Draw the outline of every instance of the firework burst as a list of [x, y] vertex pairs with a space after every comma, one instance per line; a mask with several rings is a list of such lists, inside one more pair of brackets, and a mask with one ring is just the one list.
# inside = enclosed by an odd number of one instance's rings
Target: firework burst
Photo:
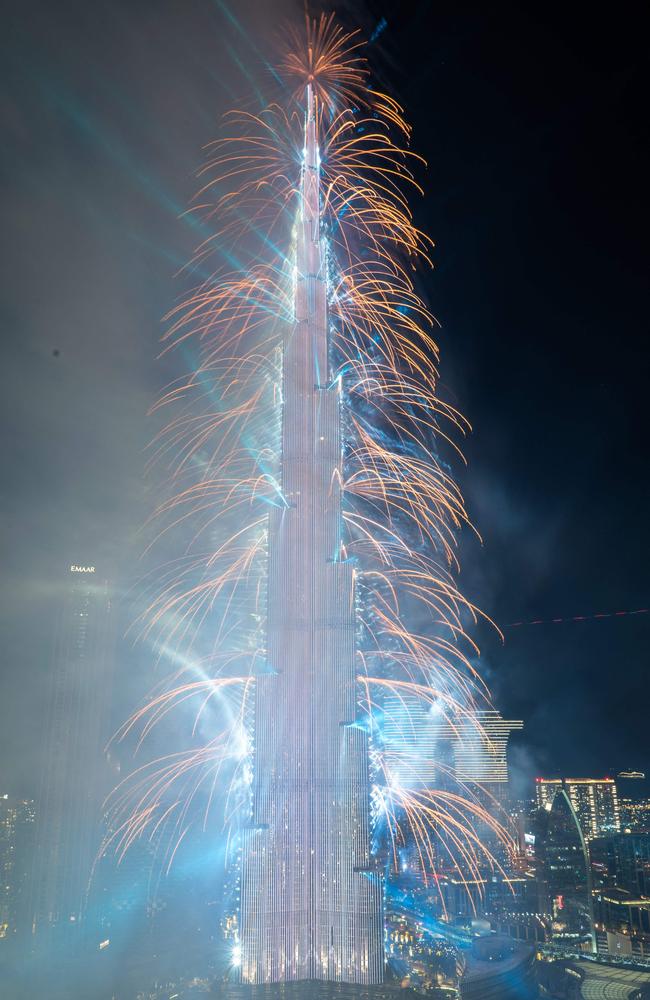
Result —
[[[436, 879], [443, 869], [474, 879], [486, 864], [496, 864], [479, 831], [486, 827], [508, 848], [510, 836], [470, 788], [443, 771], [438, 787], [422, 787], [409, 748], [417, 714], [436, 717], [459, 736], [467, 724], [480, 727], [475, 710], [489, 704], [489, 694], [474, 666], [477, 650], [470, 633], [480, 613], [457, 587], [457, 537], [462, 527], [471, 527], [462, 496], [438, 450], [449, 445], [462, 458], [454, 440], [470, 429], [462, 414], [439, 397], [434, 317], [416, 287], [416, 269], [430, 265], [431, 240], [415, 225], [408, 199], [421, 190], [415, 175], [423, 161], [410, 148], [410, 129], [396, 100], [372, 89], [358, 33], [345, 33], [331, 17], [322, 17], [294, 35], [277, 69], [286, 84], [262, 112], [234, 111], [225, 116], [224, 135], [210, 145], [193, 209], [210, 229], [186, 271], [201, 278], [170, 316], [162, 351], [183, 348], [196, 360], [189, 375], [168, 387], [156, 408], [171, 415], [152, 447], [152, 460], [169, 484], [152, 518], [156, 537], [176, 546], [177, 557], [154, 575], [137, 628], [163, 659], [179, 665], [117, 735], [143, 751], [157, 728], [174, 716], [174, 748], [138, 767], [110, 797], [111, 843], [120, 855], [141, 837], [159, 842], [169, 864], [191, 823], [207, 823], [211, 808], [218, 813], [230, 842], [249, 799], [251, 731], [256, 680], [276, 666], [268, 662], [265, 633], [269, 508], [290, 508], [291, 500], [283, 494], [281, 460], [282, 344], [294, 320], [296, 217], [299, 205], [307, 93], [312, 105], [320, 153], [321, 231], [328, 276], [329, 378], [339, 385], [343, 411], [344, 460], [341, 474], [330, 488], [341, 492], [344, 525], [340, 547], [331, 560], [353, 563], [357, 620], [358, 719], [369, 733], [375, 782], [373, 798], [378, 844], [383, 836], [387, 859], [407, 842], [415, 844], [423, 879]], [[395, 747], [387, 754], [384, 721], [392, 712], [401, 725], [404, 767], [395, 769]]]

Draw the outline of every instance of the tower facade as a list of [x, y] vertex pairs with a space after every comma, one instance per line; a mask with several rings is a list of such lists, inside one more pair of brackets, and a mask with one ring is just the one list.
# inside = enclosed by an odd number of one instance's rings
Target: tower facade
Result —
[[538, 819], [539, 826], [536, 838], [535, 848], [538, 865], [537, 877], [540, 894], [540, 911], [552, 916], [552, 940], [558, 942], [568, 942], [575, 948], [590, 951], [594, 950], [592, 892], [591, 872], [588, 852], [579, 820], [566, 789], [560, 788], [555, 794], [550, 809], [541, 809]]
[[317, 124], [312, 91], [309, 85], [296, 241], [295, 317], [285, 338], [283, 358], [282, 487], [287, 506], [273, 511], [269, 527], [267, 646], [268, 670], [256, 679], [252, 820], [245, 833], [241, 888], [241, 976], [249, 984], [310, 979], [375, 984], [383, 977], [383, 932], [380, 884], [371, 860], [369, 808], [370, 790], [367, 735], [356, 723], [355, 645], [356, 631], [354, 567], [341, 558], [341, 491], [342, 459], [340, 382], [329, 383], [327, 279], [321, 236]]
[[500, 787], [506, 792], [509, 778], [507, 754], [511, 733], [523, 730], [523, 720], [505, 720], [497, 710], [479, 710], [472, 714], [471, 720], [464, 722], [460, 737], [456, 736], [454, 740], [455, 774], [460, 781], [479, 784], [503, 800], [505, 793], [499, 794]]
[[73, 564], [67, 569], [63, 600], [58, 619], [50, 677], [49, 716], [44, 736], [41, 796], [37, 803], [37, 846], [32, 887], [33, 929], [38, 935], [67, 932], [79, 939], [84, 918], [91, 873], [101, 841], [101, 804], [109, 786], [104, 750], [109, 735], [108, 722], [111, 671], [109, 654], [112, 646], [112, 617], [109, 587], [96, 568], [88, 564]]
[[550, 808], [558, 791], [564, 788], [578, 818], [585, 839], [589, 841], [593, 838], [620, 831], [621, 823], [616, 783], [612, 778], [594, 779], [552, 779], [536, 778], [537, 803], [540, 808]]

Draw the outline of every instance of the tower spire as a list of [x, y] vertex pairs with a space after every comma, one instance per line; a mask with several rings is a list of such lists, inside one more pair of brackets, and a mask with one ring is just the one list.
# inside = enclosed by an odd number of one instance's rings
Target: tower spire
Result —
[[320, 159], [317, 134], [316, 107], [312, 84], [308, 83], [306, 89], [306, 110], [304, 132], [304, 144], [300, 191], [299, 228], [296, 252], [296, 263], [298, 282], [295, 306], [297, 323], [303, 325], [301, 332], [311, 335], [314, 365], [314, 384], [320, 387], [328, 382], [326, 276], [323, 271], [323, 262], [321, 246], [320, 185]]

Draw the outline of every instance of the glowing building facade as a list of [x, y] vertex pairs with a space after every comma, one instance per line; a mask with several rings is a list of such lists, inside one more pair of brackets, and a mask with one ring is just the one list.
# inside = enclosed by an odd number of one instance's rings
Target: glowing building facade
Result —
[[538, 819], [539, 827], [536, 838], [537, 875], [540, 912], [551, 916], [551, 938], [554, 942], [592, 952], [595, 947], [594, 939], [591, 872], [587, 847], [580, 823], [566, 789], [561, 787], [555, 794], [550, 808], [541, 810]]
[[65, 928], [79, 935], [77, 930], [83, 922], [91, 873], [101, 840], [101, 803], [107, 791], [108, 778], [104, 750], [108, 737], [108, 715], [110, 691], [111, 603], [108, 584], [93, 565], [71, 564], [66, 574], [63, 602], [58, 622], [51, 668], [49, 714], [43, 750], [42, 791], [38, 801], [36, 852], [32, 889], [33, 929], [37, 934]]
[[496, 710], [475, 710], [463, 718], [452, 722], [417, 699], [406, 697], [390, 697], [385, 701], [383, 731], [386, 762], [405, 787], [431, 786], [444, 784], [444, 770], [453, 774], [455, 780], [483, 787], [496, 797], [505, 798], [498, 791], [507, 787], [509, 774], [507, 756], [510, 733], [524, 729], [522, 720], [506, 720]]
[[599, 877], [598, 882], [600, 888], [617, 888], [639, 897], [644, 897], [650, 901], [650, 837], [645, 833], [613, 833], [590, 841], [590, 855], [594, 874]]
[[473, 782], [496, 791], [498, 786], [506, 787], [508, 782], [508, 768], [507, 757], [508, 743], [511, 733], [523, 729], [523, 720], [505, 720], [497, 710], [479, 710], [471, 714], [471, 718], [463, 722], [460, 738], [454, 740], [455, 771], [458, 780], [465, 782]]
[[620, 831], [621, 825], [617, 790], [615, 780], [610, 778], [596, 779], [549, 779], [537, 778], [536, 783], [537, 804], [541, 808], [550, 809], [557, 792], [564, 788], [575, 812], [586, 840], [606, 834]]
[[287, 506], [272, 513], [269, 529], [267, 670], [256, 679], [252, 805], [252, 821], [245, 834], [241, 884], [241, 978], [246, 983], [311, 980], [377, 984], [383, 978], [383, 937], [381, 889], [370, 854], [368, 735], [355, 722], [357, 707], [355, 672], [356, 619], [354, 565], [341, 558], [341, 495], [342, 460], [340, 383], [329, 380], [326, 258], [321, 243], [318, 141], [311, 86], [308, 90], [304, 158], [296, 233], [295, 319], [285, 339], [283, 357], [282, 487]]

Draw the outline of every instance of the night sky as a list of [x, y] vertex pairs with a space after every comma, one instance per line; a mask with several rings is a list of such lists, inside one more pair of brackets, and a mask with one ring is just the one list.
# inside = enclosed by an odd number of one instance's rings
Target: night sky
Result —
[[[402, 102], [414, 127], [414, 147], [428, 159], [425, 199], [414, 206], [418, 223], [436, 239], [435, 269], [421, 280], [440, 323], [442, 392], [469, 416], [475, 432], [465, 445], [469, 468], [456, 470], [484, 544], [464, 538], [462, 588], [504, 628], [506, 643], [482, 629], [483, 668], [502, 713], [526, 720], [511, 755], [518, 774], [553, 773], [596, 776], [625, 767], [648, 768], [646, 671], [650, 615], [512, 628], [509, 623], [648, 607], [648, 527], [646, 234], [641, 220], [648, 174], [642, 68], [646, 52], [640, 6], [620, 5], [598, 14], [595, 7], [450, 5], [400, 2], [346, 6], [345, 18], [377, 37], [368, 52], [380, 82]], [[202, 146], [216, 136], [223, 111], [266, 81], [262, 54], [273, 59], [276, 27], [284, 16], [300, 17], [301, 4], [175, 0], [23, 2], [3, 11], [0, 163], [3, 257], [1, 296], [3, 481], [0, 502], [3, 586], [0, 724], [0, 781], [17, 793], [35, 791], [53, 615], [69, 562], [94, 563], [124, 582], [136, 573], [139, 528], [151, 506], [142, 472], [152, 428], [145, 413], [180, 362], [155, 363], [163, 316], [181, 290], [173, 275], [197, 242], [189, 223], [178, 218], [195, 189]], [[128, 677], [148, 669], [125, 645], [119, 676], [128, 706]]]

